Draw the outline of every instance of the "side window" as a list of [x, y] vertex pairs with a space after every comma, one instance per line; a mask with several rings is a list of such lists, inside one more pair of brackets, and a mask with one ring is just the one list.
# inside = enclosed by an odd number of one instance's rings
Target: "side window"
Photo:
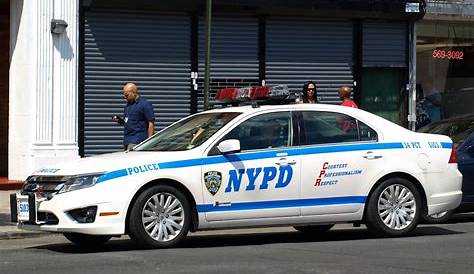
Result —
[[307, 145], [331, 143], [362, 141], [377, 140], [377, 135], [375, 131], [363, 123], [350, 116], [341, 113], [314, 111], [306, 111], [302, 113], [304, 136], [301, 141], [301, 145]]
[[241, 149], [242, 151], [251, 150], [273, 148], [284, 147], [288, 147], [292, 145], [292, 117], [290, 112], [277, 112], [273, 113], [262, 114], [251, 118], [243, 122], [226, 135], [222, 140], [232, 139], [236, 139], [240, 140]]
[[321, 144], [328, 143], [349, 142], [358, 140], [357, 125], [356, 119], [343, 114], [330, 112], [310, 111], [302, 112], [303, 125], [305, 136], [302, 141], [301, 145]]
[[359, 131], [360, 141], [377, 141], [378, 139], [377, 133], [371, 128], [362, 122], [360, 121], [358, 121], [358, 125]]

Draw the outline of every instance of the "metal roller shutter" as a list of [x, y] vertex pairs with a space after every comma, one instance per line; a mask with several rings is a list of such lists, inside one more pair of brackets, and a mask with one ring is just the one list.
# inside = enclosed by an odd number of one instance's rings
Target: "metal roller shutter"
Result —
[[363, 22], [363, 59], [362, 63], [364, 67], [406, 67], [407, 63], [407, 27], [405, 23], [381, 22]]
[[122, 95], [122, 89], [125, 82], [131, 81], [138, 84], [140, 93], [153, 104], [155, 112], [157, 129], [160, 129], [185, 116], [190, 113], [190, 17], [153, 14], [116, 13], [101, 11], [87, 12], [85, 14], [84, 61], [84, 82], [85, 86], [84, 95], [85, 104], [84, 115], [84, 154], [89, 155], [121, 150], [122, 146], [123, 128], [111, 122], [111, 115], [116, 114], [122, 115], [125, 102]]
[[[233, 86], [242, 86], [257, 85], [259, 78], [258, 39], [258, 19], [250, 17], [226, 16], [218, 16], [212, 20], [211, 47], [210, 83], [211, 95], [211, 103], [218, 88]], [[205, 51], [206, 27], [204, 18], [200, 18], [199, 27], [199, 44], [198, 48], [199, 54], [199, 87], [198, 110], [203, 111], [203, 86], [205, 66]]]
[[326, 103], [336, 103], [340, 102], [337, 90], [341, 85], [348, 85], [352, 86], [353, 82], [353, 24], [348, 21], [319, 21], [310, 19], [294, 18], [268, 18], [266, 25], [266, 84], [287, 84], [291, 90], [301, 91], [304, 83], [309, 80], [313, 80], [317, 84], [319, 101]]

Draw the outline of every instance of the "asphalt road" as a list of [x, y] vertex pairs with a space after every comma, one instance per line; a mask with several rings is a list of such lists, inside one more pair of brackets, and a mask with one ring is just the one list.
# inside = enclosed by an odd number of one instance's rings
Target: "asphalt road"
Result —
[[107, 274], [130, 273], [310, 273], [474, 273], [474, 214], [457, 216], [450, 224], [436, 225], [421, 225], [410, 237], [396, 238], [374, 238], [363, 228], [353, 228], [348, 225], [339, 225], [329, 232], [324, 234], [309, 236], [297, 232], [291, 228], [254, 229], [242, 230], [204, 232], [190, 235], [184, 246], [177, 248], [161, 250], [141, 250], [125, 237], [114, 239], [98, 250], [82, 250], [66, 241], [62, 236], [46, 236], [24, 239], [0, 240], [0, 273], [46, 273], [50, 274], [99, 273]]

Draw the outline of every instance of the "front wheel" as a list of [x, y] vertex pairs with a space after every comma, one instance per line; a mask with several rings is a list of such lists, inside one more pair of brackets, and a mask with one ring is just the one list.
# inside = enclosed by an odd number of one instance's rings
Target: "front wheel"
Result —
[[112, 238], [112, 236], [102, 235], [90, 235], [78, 233], [63, 233], [63, 234], [68, 240], [77, 245], [83, 247], [97, 247], [102, 245]]
[[139, 195], [132, 207], [129, 220], [129, 236], [142, 247], [149, 248], [163, 248], [175, 246], [181, 242], [186, 236], [189, 230], [191, 222], [191, 213], [190, 204], [183, 193], [171, 186], [163, 185], [156, 185], [146, 190]]
[[419, 192], [413, 183], [403, 178], [390, 178], [378, 185], [375, 190], [369, 198], [366, 213], [366, 223], [370, 232], [380, 236], [402, 236], [412, 231], [418, 224], [422, 207], [422, 201]]

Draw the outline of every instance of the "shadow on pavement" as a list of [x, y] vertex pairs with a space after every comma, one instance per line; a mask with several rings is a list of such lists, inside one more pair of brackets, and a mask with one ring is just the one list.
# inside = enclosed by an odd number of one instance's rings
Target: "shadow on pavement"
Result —
[[[325, 242], [348, 241], [374, 239], [389, 240], [392, 238], [379, 238], [372, 235], [366, 229], [358, 228], [353, 229], [347, 229], [339, 230], [335, 229], [325, 233], [314, 235], [310, 235], [299, 232], [281, 232], [255, 233], [208, 235], [194, 235], [187, 238], [182, 245], [175, 248], [205, 248], [218, 247], [241, 246], [289, 243], [304, 243]], [[33, 249], [45, 249], [56, 252], [75, 254], [90, 253], [129, 251], [142, 249], [129, 239], [119, 239], [110, 241], [104, 245], [93, 249], [85, 249], [72, 244], [55, 244], [30, 247]], [[403, 238], [422, 236], [432, 236], [458, 234], [465, 233], [434, 226], [424, 226], [418, 228], [408, 236]]]
[[8, 213], [0, 213], [0, 226], [11, 226], [15, 225], [15, 224], [11, 222], [11, 215]]
[[464, 213], [460, 214], [455, 214], [445, 223], [447, 224], [466, 223], [470, 222], [474, 222], [474, 213]]

